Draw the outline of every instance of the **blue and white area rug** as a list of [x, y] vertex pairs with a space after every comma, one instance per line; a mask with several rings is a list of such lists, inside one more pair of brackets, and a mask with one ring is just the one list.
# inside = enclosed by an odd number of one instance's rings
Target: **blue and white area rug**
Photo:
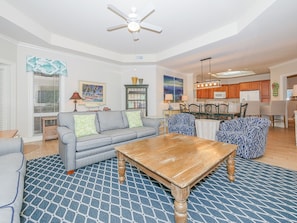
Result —
[[[151, 223], [158, 222], [174, 222], [173, 197], [168, 189], [139, 171], [128, 163], [126, 167], [126, 180], [124, 184], [119, 184], [118, 177], [117, 159], [115, 158], [78, 169], [73, 175], [66, 175], [62, 161], [58, 155], [28, 161], [27, 172], [25, 182], [24, 201], [21, 216], [21, 222], [68, 222], [75, 223], [90, 222], [118, 223], [147, 222]], [[287, 223], [297, 222], [297, 172], [275, 167], [254, 161], [236, 157], [236, 178], [234, 183], [229, 182], [226, 171], [226, 165], [222, 164], [216, 171], [192, 188], [188, 201], [188, 222], [204, 222], [208, 223], [219, 222], [237, 222], [254, 223], [267, 222], [272, 223], [276, 222]]]

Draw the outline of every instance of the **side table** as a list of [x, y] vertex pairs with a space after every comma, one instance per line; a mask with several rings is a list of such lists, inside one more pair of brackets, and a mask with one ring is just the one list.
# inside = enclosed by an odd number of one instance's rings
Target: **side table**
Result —
[[56, 139], [58, 138], [57, 127], [57, 117], [53, 116], [51, 117], [44, 117], [42, 118], [43, 126], [43, 138], [44, 142], [46, 140]]

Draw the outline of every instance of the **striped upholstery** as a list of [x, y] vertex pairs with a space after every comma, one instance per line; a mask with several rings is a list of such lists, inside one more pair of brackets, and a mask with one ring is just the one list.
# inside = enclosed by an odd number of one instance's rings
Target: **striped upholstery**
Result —
[[250, 159], [259, 157], [263, 155], [265, 151], [267, 135], [268, 133], [270, 122], [268, 119], [256, 117], [247, 117], [245, 118], [239, 118], [226, 121], [220, 124], [219, 131], [217, 131], [216, 136], [218, 141], [223, 142], [234, 144], [238, 145], [237, 151], [237, 155], [243, 158]]

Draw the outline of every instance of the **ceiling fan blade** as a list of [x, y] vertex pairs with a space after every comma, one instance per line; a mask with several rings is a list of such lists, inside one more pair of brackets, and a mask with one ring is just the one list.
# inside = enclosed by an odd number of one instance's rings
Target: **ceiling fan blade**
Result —
[[137, 31], [138, 32], [134, 32], [132, 33], [133, 39], [134, 41], [138, 41], [139, 39], [139, 32]]
[[120, 25], [111, 26], [107, 28], [107, 31], [111, 31], [123, 28], [127, 27], [127, 24], [118, 24]]
[[141, 21], [140, 26], [144, 29], [150, 30], [155, 32], [160, 33], [162, 32], [162, 28], [161, 27], [150, 24], [148, 23], [142, 22]]
[[107, 7], [109, 9], [126, 20], [129, 19], [128, 15], [127, 15], [123, 12], [114, 6], [110, 4], [108, 4]]
[[138, 17], [139, 21], [142, 21], [152, 13], [155, 11], [154, 7], [151, 3], [147, 5], [146, 6], [141, 12], [140, 12]]

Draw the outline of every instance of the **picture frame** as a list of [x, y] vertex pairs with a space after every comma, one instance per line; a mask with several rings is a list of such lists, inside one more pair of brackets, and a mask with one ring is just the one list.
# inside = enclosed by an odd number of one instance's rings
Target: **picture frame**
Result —
[[168, 94], [172, 94], [173, 96], [173, 103], [176, 103], [181, 102], [181, 97], [183, 94], [183, 80], [184, 79], [171, 76], [165, 75], [163, 77], [163, 82], [164, 86], [163, 97], [165, 101], [165, 95]]
[[85, 81], [79, 81], [79, 88], [80, 96], [83, 98], [82, 103], [89, 107], [104, 105], [106, 104], [106, 84], [104, 83], [93, 82]]

